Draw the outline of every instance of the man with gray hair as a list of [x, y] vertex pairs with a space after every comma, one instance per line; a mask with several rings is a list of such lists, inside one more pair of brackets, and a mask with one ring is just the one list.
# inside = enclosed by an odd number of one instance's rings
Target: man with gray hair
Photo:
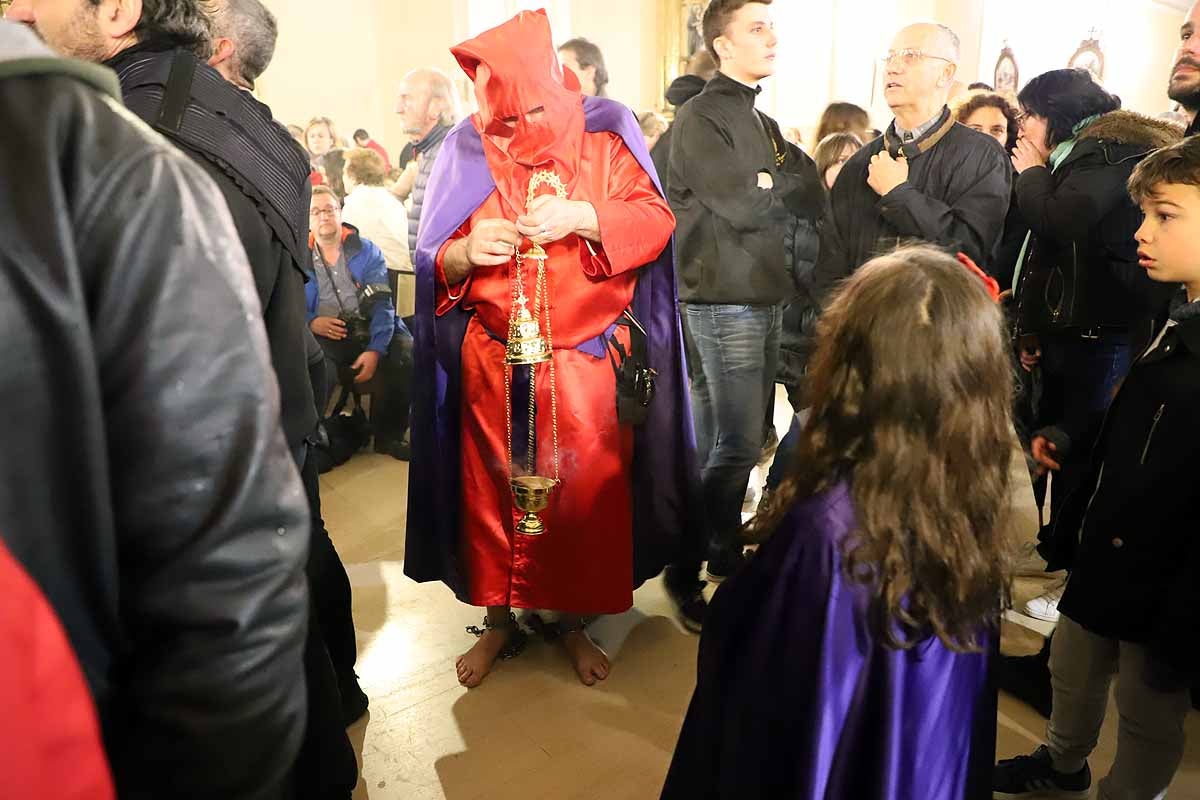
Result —
[[986, 269], [1000, 237], [1011, 198], [1012, 169], [1005, 154], [989, 137], [956, 123], [945, 102], [956, 78], [961, 42], [950, 28], [936, 23], [918, 23], [904, 27], [895, 37], [883, 61], [884, 95], [896, 118], [885, 134], [855, 153], [846, 163], [831, 192], [832, 217], [822, 230], [821, 252], [814, 276], [818, 297], [879, 252], [904, 241], [924, 241], [967, 256]]
[[213, 38], [212, 54], [207, 62], [230, 82], [246, 90], [253, 90], [255, 82], [268, 66], [274, 53], [278, 32], [276, 17], [258, 0], [211, 0], [211, 18]]
[[461, 116], [459, 102], [450, 78], [440, 69], [427, 68], [411, 71], [401, 83], [395, 112], [402, 116], [406, 134], [412, 139], [402, 152], [399, 163], [404, 165], [404, 172], [392, 188], [393, 194], [403, 201], [411, 200], [408, 217], [410, 251], [415, 253], [418, 232], [425, 192], [434, 162], [446, 135]]

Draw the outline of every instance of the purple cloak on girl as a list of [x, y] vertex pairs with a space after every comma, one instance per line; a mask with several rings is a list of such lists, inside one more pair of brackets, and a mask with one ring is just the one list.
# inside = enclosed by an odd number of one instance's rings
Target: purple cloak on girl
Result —
[[990, 798], [996, 722], [995, 689], [988, 683], [994, 636], [983, 636], [984, 653], [954, 653], [933, 636], [907, 652], [886, 648], [872, 634], [868, 620], [869, 589], [842, 577], [839, 543], [856, 525], [850, 488], [844, 483], [829, 492], [797, 504], [746, 567], [719, 588], [710, 605], [700, 645], [697, 683], [662, 794], [663, 800], [951, 800]]

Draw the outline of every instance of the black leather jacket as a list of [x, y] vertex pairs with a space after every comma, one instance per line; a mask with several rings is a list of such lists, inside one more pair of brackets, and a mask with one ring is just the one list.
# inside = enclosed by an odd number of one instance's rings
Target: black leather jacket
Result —
[[1164, 315], [1173, 289], [1152, 282], [1138, 265], [1135, 233], [1143, 220], [1125, 185], [1137, 164], [1150, 152], [1179, 140], [1180, 132], [1169, 124], [1124, 110], [1103, 115], [1080, 133], [1075, 148], [1057, 170], [1037, 168], [1024, 171], [1017, 180], [1016, 195], [1022, 217], [1032, 234], [1016, 292], [1018, 325], [1020, 333], [1045, 334], [1061, 331], [1086, 331], [1099, 328], [1140, 331], [1143, 321]]
[[4, 458], [0, 460], [0, 535], [50, 599], [78, 656], [99, 710], [107, 750], [122, 798], [279, 798], [302, 736], [305, 716], [302, 659], [307, 600], [303, 570], [309, 537], [307, 504], [279, 424], [279, 401], [251, 274], [221, 194], [202, 170], [120, 108], [115, 80], [106, 69], [51, 59], [12, 61], [13, 40], [38, 53], [23, 31], [0, 20], [0, 117], [5, 120], [5, 143], [0, 149], [0, 304], [0, 405], [5, 411]]

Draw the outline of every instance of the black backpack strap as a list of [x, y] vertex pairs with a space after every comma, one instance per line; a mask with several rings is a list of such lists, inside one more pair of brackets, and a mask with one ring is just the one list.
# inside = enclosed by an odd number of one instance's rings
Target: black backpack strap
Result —
[[172, 65], [164, 89], [164, 95], [155, 126], [161, 130], [177, 134], [181, 128], [185, 111], [191, 99], [193, 80], [198, 62], [195, 56], [183, 50], [176, 50], [173, 55]]

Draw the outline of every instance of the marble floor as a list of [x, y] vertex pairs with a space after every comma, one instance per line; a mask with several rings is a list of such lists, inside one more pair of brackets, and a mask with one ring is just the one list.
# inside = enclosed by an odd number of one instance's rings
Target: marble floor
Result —
[[[652, 800], [658, 796], [693, 685], [698, 638], [685, 632], [675, 621], [659, 579], [636, 591], [634, 608], [622, 616], [603, 619], [593, 629], [614, 660], [611, 678], [594, 688], [583, 687], [558, 649], [535, 640], [517, 660], [501, 663], [480, 688], [469, 691], [458, 686], [452, 661], [472, 643], [463, 626], [479, 623], [481, 612], [459, 604], [442, 584], [415, 584], [402, 575], [408, 465], [385, 456], [364, 453], [322, 477], [322, 498], [327, 525], [351, 577], [360, 656], [358, 670], [371, 703], [370, 714], [349, 731], [362, 760], [362, 776], [354, 800]], [[1000, 758], [1028, 752], [1043, 740], [1044, 720], [1024, 704], [1002, 694], [998, 722], [998, 750]], [[1188, 718], [1189, 743], [1184, 761], [1172, 787], [1170, 798], [1200, 798], [1200, 712]], [[1003, 649], [1012, 654], [1035, 652], [1045, 627], [1012, 613], [1004, 628]], [[1117, 712], [1112, 704], [1091, 768], [1103, 776], [1114, 755]], [[1017, 497], [1016, 525], [1032, 532], [1037, 520], [1030, 492]], [[1018, 579], [1017, 607], [1040, 591], [1045, 580]]]

